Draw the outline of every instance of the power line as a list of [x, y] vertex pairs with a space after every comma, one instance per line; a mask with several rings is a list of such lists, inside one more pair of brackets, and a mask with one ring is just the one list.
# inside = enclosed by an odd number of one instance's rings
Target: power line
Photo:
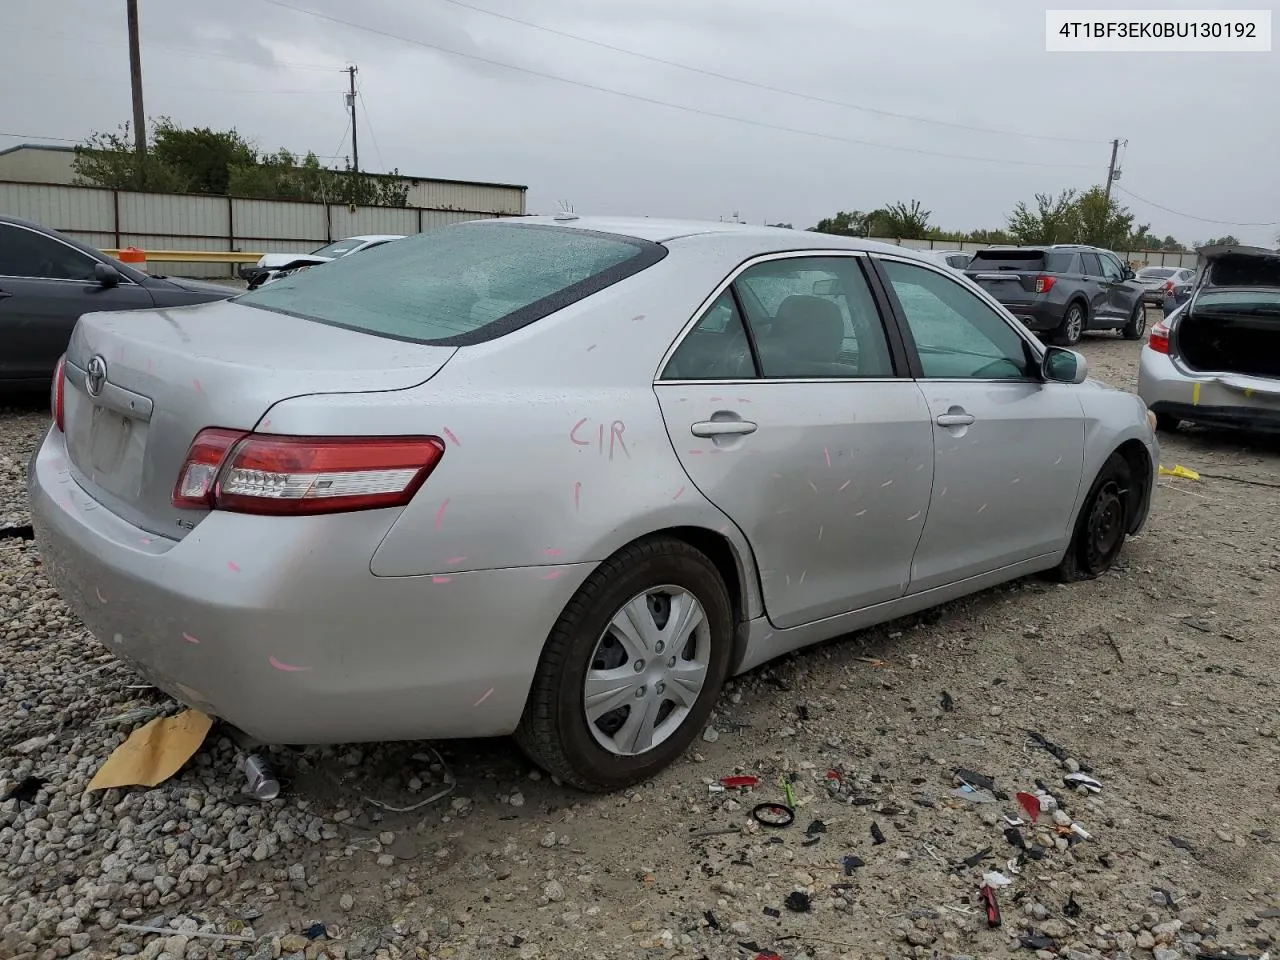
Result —
[[1124, 188], [1118, 185], [1114, 188], [1134, 199], [1170, 214], [1204, 223], [1224, 226], [1247, 227], [1269, 227], [1280, 226], [1280, 221], [1268, 222], [1240, 222], [1226, 221], [1200, 217], [1175, 210], [1139, 196]]
[[1094, 145], [1106, 142], [1101, 140], [1073, 138], [981, 127], [897, 112], [820, 96], [721, 73], [711, 70], [655, 56], [494, 11], [459, 0], [442, 0], [459, 7], [555, 35], [640, 59], [761, 90], [795, 97], [813, 102], [899, 119], [988, 134], [1051, 141]]
[[[169, 90], [179, 90], [197, 92], [239, 94], [261, 94], [268, 93], [272, 96], [283, 95], [315, 95], [334, 96], [334, 90], [303, 90], [297, 89], [287, 90], [255, 88], [232, 88], [201, 86], [151, 81], [147, 90], [152, 94]], [[69, 75], [64, 72], [25, 70], [26, 75], [54, 77], [65, 80], [76, 80], [96, 84], [113, 83], [117, 78], [79, 76]]]
[[[154, 53], [187, 58], [212, 59], [232, 62], [266, 68], [286, 68], [298, 70], [312, 70], [326, 72], [341, 72], [339, 68], [313, 63], [275, 60], [269, 61], [246, 58], [148, 42], [148, 56]], [[34, 35], [55, 39], [65, 40], [118, 49], [119, 41], [110, 41], [98, 40], [75, 35], [48, 31]]]
[[357, 94], [364, 109], [363, 113], [378, 162], [380, 168], [384, 173], [388, 170], [381, 154], [379, 145], [373, 130], [370, 113], [363, 93], [362, 84], [357, 83]]
[[0, 131], [0, 137], [5, 137], [29, 140], [40, 140], [70, 143], [80, 143], [83, 138], [67, 138], [2, 131]]
[[393, 33], [291, 4], [281, 0], [262, 0], [267, 3], [350, 28], [477, 62], [636, 101], [682, 111], [691, 114], [745, 124], [771, 130], [839, 142], [928, 156], [996, 164], [1072, 169], [1091, 169], [1091, 165], [1055, 163], [956, 154], [884, 143], [817, 132], [675, 103], [602, 86], [451, 49], [437, 44]]

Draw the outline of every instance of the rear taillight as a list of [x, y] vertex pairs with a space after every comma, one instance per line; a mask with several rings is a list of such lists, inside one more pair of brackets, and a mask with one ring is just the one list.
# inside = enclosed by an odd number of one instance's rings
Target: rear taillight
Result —
[[1171, 280], [1166, 282], [1165, 287], [1164, 285], [1165, 292], [1170, 294], [1173, 293], [1175, 286], [1174, 282]]
[[301, 437], [266, 435], [212, 428], [203, 430], [192, 443], [173, 494], [172, 503], [179, 508], [214, 509], [251, 514], [298, 515], [406, 506], [439, 462], [446, 445], [436, 437]]
[[1048, 293], [1052, 288], [1056, 281], [1056, 277], [1052, 276], [1045, 276], [1044, 275], [1036, 277], [1035, 288], [1036, 294]]
[[64, 424], [65, 420], [64, 411], [65, 363], [65, 354], [59, 358], [55, 367], [51, 391], [51, 412], [55, 425], [59, 431], [64, 431]]
[[1168, 355], [1170, 352], [1170, 345], [1169, 338], [1170, 330], [1167, 324], [1161, 321], [1152, 326], [1148, 343], [1149, 347], [1155, 352]]

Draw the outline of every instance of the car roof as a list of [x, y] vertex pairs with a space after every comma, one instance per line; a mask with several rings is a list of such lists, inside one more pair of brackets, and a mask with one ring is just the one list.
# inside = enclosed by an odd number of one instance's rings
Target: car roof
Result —
[[598, 232], [663, 244], [688, 238], [717, 239], [755, 242], [761, 251], [809, 249], [843, 249], [918, 255], [923, 252], [878, 241], [810, 231], [726, 222], [640, 217], [575, 216], [571, 219], [557, 215], [553, 216], [530, 216], [469, 221], [458, 226], [470, 227], [501, 223], [529, 224]]
[[362, 242], [387, 241], [398, 239], [404, 239], [406, 235], [360, 235], [343, 238], [337, 242], [360, 241]]

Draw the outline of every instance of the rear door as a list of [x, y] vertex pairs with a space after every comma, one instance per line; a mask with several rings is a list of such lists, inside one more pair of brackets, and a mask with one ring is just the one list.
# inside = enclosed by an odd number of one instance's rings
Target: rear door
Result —
[[1083, 411], [1071, 385], [1043, 382], [1038, 375], [1038, 353], [1003, 315], [943, 272], [912, 262], [886, 256], [876, 258], [913, 342], [919, 380], [933, 419], [935, 456], [934, 481], [926, 525], [914, 558], [910, 590], [914, 594], [1061, 550], [1082, 473], [1084, 449]]
[[152, 307], [153, 301], [146, 289], [123, 278], [117, 287], [105, 287], [94, 278], [95, 259], [56, 238], [18, 225], [0, 223], [0, 379], [37, 381], [50, 379], [59, 356], [66, 350], [74, 325], [84, 312]]
[[1080, 266], [1082, 277], [1082, 289], [1089, 301], [1089, 317], [1096, 318], [1106, 316], [1109, 285], [1103, 273], [1098, 254], [1091, 252], [1084, 252], [1079, 255]]
[[908, 586], [911, 560], [923, 526], [932, 484], [934, 437], [923, 393], [906, 373], [900, 336], [891, 341], [876, 304], [862, 255], [774, 255], [748, 264], [722, 285], [665, 359], [655, 388], [673, 446], [693, 484], [744, 532], [756, 555], [768, 617], [777, 628], [791, 627], [901, 597]]

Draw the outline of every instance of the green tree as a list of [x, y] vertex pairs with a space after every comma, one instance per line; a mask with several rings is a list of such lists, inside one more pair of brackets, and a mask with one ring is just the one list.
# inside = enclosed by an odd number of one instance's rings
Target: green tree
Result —
[[[1104, 188], [1096, 185], [1080, 196], [1077, 201], [1079, 231], [1074, 241], [1114, 250], [1125, 250], [1133, 230], [1134, 215], [1114, 199], [1108, 200]], [[1149, 227], [1142, 227], [1142, 231], [1149, 231]]]
[[185, 192], [224, 195], [228, 192], [230, 167], [240, 165], [252, 165], [258, 161], [258, 148], [238, 134], [236, 130], [216, 131], [207, 127], [186, 129], [180, 127], [166, 116], [155, 121], [152, 149], [159, 164], [177, 171], [185, 184]]
[[182, 192], [186, 185], [178, 172], [160, 161], [149, 145], [141, 165], [134, 146], [130, 123], [125, 122], [114, 132], [94, 132], [81, 144], [76, 145], [72, 166], [76, 184], [129, 190], [144, 189], [154, 192]]
[[1209, 239], [1203, 244], [1204, 246], [1227, 245], [1240, 245], [1239, 239], [1229, 234], [1222, 237]]
[[855, 210], [850, 212], [843, 211], [837, 212], [834, 216], [820, 220], [816, 226], [810, 229], [815, 232], [837, 235], [856, 237], [864, 237], [868, 236], [870, 214]]
[[1079, 211], [1075, 189], [1067, 189], [1056, 197], [1048, 194], [1035, 194], [1036, 210], [1031, 210], [1025, 202], [1019, 201], [1008, 218], [1008, 232], [1015, 242], [1023, 244], [1046, 244], [1075, 242], [1080, 231]]
[[1177, 252], [1186, 250], [1185, 246], [1179, 241], [1171, 235], [1166, 235], [1158, 248], [1166, 251]]
[[875, 235], [898, 239], [924, 239], [931, 229], [929, 223], [931, 211], [924, 208], [918, 200], [912, 199], [909, 204], [900, 201], [873, 212]]
[[1008, 244], [1015, 242], [1013, 237], [1008, 231], [1001, 229], [976, 229], [965, 235], [964, 240], [971, 242], [995, 245]]

